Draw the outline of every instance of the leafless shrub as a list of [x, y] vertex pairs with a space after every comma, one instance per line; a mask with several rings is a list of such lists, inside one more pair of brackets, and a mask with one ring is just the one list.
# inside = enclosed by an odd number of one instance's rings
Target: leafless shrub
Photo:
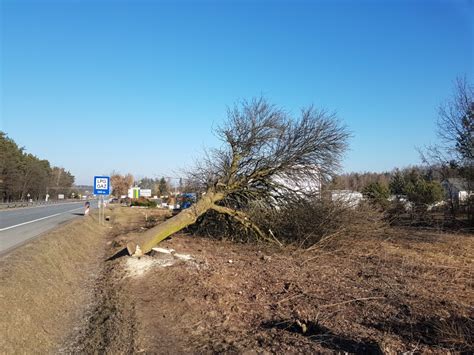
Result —
[[360, 236], [370, 236], [380, 231], [385, 225], [382, 213], [367, 204], [362, 204], [358, 206], [350, 206], [346, 203], [321, 199], [301, 200], [278, 209], [258, 208], [253, 212], [257, 219], [265, 230], [271, 230], [274, 236], [283, 243], [296, 245], [305, 248], [311, 248], [317, 245], [326, 245], [336, 239]]
[[440, 319], [433, 322], [433, 327], [437, 340], [449, 347], [450, 347], [454, 350], [463, 351], [468, 351], [474, 347], [474, 318], [452, 317], [445, 319]]
[[[340, 202], [317, 198], [309, 200], [301, 199], [282, 206], [271, 206], [260, 203], [254, 203], [247, 209], [247, 213], [262, 231], [267, 232], [279, 245], [292, 245], [303, 248], [309, 248], [328, 245], [333, 241], [343, 238], [352, 238], [360, 236], [372, 236], [379, 232], [386, 227], [383, 214], [368, 204], [362, 204], [356, 207]], [[229, 239], [244, 242], [259, 240], [257, 236], [249, 229], [244, 228], [232, 219], [220, 214], [209, 212], [192, 227], [192, 232], [206, 236]]]
[[240, 223], [233, 218], [225, 214], [218, 213], [217, 211], [209, 210], [197, 220], [197, 222], [186, 229], [187, 232], [198, 235], [207, 237], [213, 239], [224, 239], [239, 242], [249, 242], [257, 240], [258, 238], [253, 232], [253, 231], [246, 228]]

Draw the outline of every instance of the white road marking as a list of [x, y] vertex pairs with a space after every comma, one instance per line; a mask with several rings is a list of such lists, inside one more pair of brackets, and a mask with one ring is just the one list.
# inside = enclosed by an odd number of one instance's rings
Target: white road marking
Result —
[[79, 207], [71, 210], [59, 213], [58, 213], [44, 217], [29, 221], [25, 222], [15, 225], [7, 227], [0, 229], [0, 232], [14, 228], [28, 224], [36, 222], [42, 220], [50, 218], [63, 214], [77, 210], [82, 209], [83, 209], [83, 207]]

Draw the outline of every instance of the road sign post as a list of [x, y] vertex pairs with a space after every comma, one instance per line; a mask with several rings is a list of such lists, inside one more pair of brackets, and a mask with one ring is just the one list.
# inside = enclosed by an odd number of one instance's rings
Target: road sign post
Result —
[[99, 224], [103, 225], [104, 223], [105, 225], [104, 218], [104, 195], [110, 195], [110, 177], [108, 176], [95, 176], [94, 178], [94, 182], [93, 186], [94, 188], [94, 192], [93, 190], [94, 195], [99, 195]]

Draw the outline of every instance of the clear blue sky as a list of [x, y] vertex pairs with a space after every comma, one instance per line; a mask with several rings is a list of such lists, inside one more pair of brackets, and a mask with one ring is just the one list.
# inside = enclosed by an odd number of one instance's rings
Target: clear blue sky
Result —
[[461, 74], [473, 79], [473, 47], [474, 1], [168, 1], [25, 1], [1, 0], [1, 129], [30, 152], [68, 169], [76, 176], [77, 183], [91, 184], [93, 175], [118, 171], [142, 176], [171, 175], [200, 156], [203, 147], [219, 144], [210, 130], [225, 118], [226, 107], [239, 99], [264, 95], [271, 101], [297, 114], [302, 106], [312, 104], [336, 111], [352, 132], [351, 147], [344, 161], [344, 171], [380, 171], [420, 163], [416, 147], [436, 141], [435, 126], [438, 105], [451, 95], [454, 79]]

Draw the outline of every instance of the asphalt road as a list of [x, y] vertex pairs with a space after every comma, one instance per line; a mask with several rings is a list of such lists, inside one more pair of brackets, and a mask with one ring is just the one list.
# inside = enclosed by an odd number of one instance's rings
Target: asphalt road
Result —
[[0, 211], [0, 255], [8, 252], [45, 232], [50, 230], [65, 222], [75, 218], [79, 218], [83, 216], [84, 208], [84, 202], [72, 202], [68, 203], [43, 206], [13, 209], [15, 210]]

